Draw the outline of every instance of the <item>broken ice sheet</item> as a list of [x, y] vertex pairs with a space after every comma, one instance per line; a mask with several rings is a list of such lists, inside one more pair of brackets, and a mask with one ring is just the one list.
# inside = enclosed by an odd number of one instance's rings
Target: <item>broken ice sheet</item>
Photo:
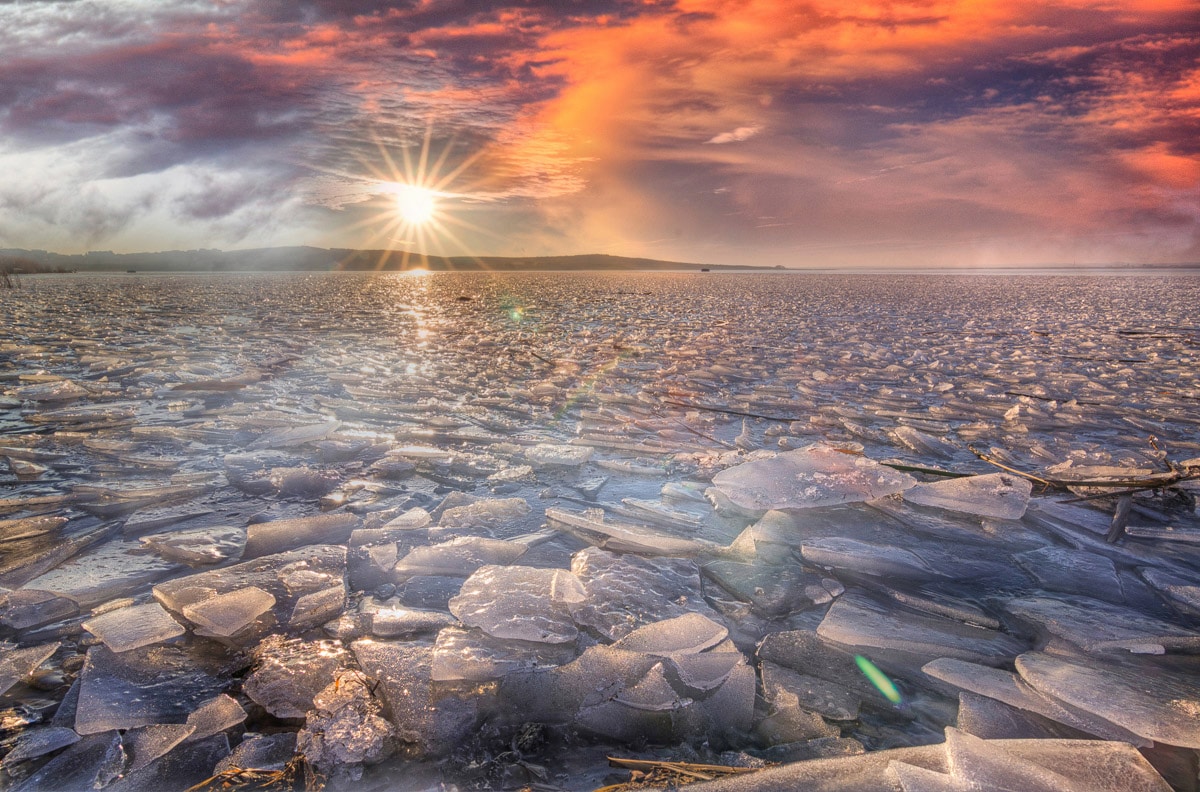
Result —
[[158, 584], [153, 590], [155, 598], [172, 612], [181, 613], [183, 608], [214, 596], [249, 587], [259, 588], [275, 597], [278, 622], [286, 623], [298, 598], [306, 594], [322, 590], [343, 579], [345, 574], [346, 550], [344, 546], [312, 545], [301, 549], [264, 557], [222, 568], [191, 574]]
[[429, 526], [432, 522], [431, 514], [423, 508], [415, 507], [405, 511], [384, 524], [382, 529], [404, 531], [415, 531]]
[[3, 759], [3, 766], [11, 767], [20, 762], [47, 754], [79, 741], [80, 737], [73, 729], [57, 726], [45, 726], [28, 729], [22, 732], [12, 744], [12, 748]]
[[495, 529], [510, 523], [518, 521], [530, 514], [531, 510], [527, 502], [522, 498], [505, 498], [501, 499], [483, 499], [469, 504], [447, 508], [441, 513], [438, 524], [438, 529]]
[[898, 546], [871, 543], [840, 537], [821, 537], [804, 541], [801, 547], [802, 555], [806, 561], [817, 566], [882, 577], [921, 580], [933, 580], [944, 576], [916, 553]]
[[411, 744], [420, 755], [439, 756], [457, 746], [474, 730], [480, 705], [474, 695], [464, 695], [452, 690], [436, 689], [431, 677], [432, 647], [406, 642], [388, 642], [365, 639], [354, 642], [351, 647], [355, 658], [365, 674], [379, 683], [379, 692], [388, 705], [398, 739]]
[[0, 594], [0, 625], [15, 630], [22, 630], [47, 624], [78, 614], [79, 608], [73, 600], [48, 592], [27, 588]]
[[1055, 656], [1031, 651], [1016, 658], [1016, 667], [1022, 678], [1038, 691], [1156, 742], [1200, 750], [1200, 689], [1194, 673], [1184, 674], [1156, 664], [1152, 661], [1130, 658], [1117, 662], [1101, 663]]
[[580, 467], [591, 459], [593, 452], [591, 447], [583, 445], [569, 445], [542, 443], [525, 450], [524, 455], [534, 469], [565, 468]]
[[913, 486], [904, 491], [903, 496], [906, 501], [920, 505], [998, 519], [1013, 520], [1022, 518], [1028, 504], [1033, 484], [1027, 479], [1005, 473], [991, 474], [948, 479]]
[[189, 738], [191, 740], [200, 740], [231, 728], [246, 720], [247, 714], [238, 702], [226, 694], [220, 694], [201, 705], [188, 716], [186, 724], [194, 729]]
[[764, 695], [768, 701], [773, 701], [781, 692], [795, 697], [795, 701], [799, 706], [835, 720], [852, 720], [857, 717], [861, 699], [856, 693], [836, 683], [800, 673], [764, 660], [762, 664], [762, 676]]
[[735, 506], [752, 513], [762, 514], [771, 509], [805, 509], [871, 500], [905, 490], [916, 483], [912, 477], [893, 470], [865, 457], [843, 452], [831, 446], [818, 445], [783, 453], [770, 458], [758, 459], [723, 470], [713, 477], [713, 486]]
[[129, 765], [126, 772], [133, 772], [147, 766], [153, 761], [166, 754], [177, 745], [192, 735], [195, 727], [185, 724], [154, 724], [131, 729], [123, 737], [129, 756]]
[[119, 653], [151, 644], [167, 642], [186, 633], [185, 629], [177, 622], [155, 601], [144, 604], [108, 611], [83, 623], [83, 628], [97, 637], [112, 651]]
[[225, 525], [214, 525], [201, 528], [176, 531], [143, 537], [140, 541], [164, 559], [193, 566], [209, 565], [240, 558], [246, 544], [247, 532], [245, 528]]
[[340, 579], [333, 586], [302, 595], [297, 601], [287, 622], [289, 629], [297, 631], [317, 626], [333, 619], [340, 615], [345, 608], [346, 598], [346, 588]]
[[848, 593], [834, 602], [816, 631], [821, 638], [847, 646], [891, 651], [919, 657], [953, 657], [988, 664], [999, 664], [1017, 655], [1025, 646], [1012, 637], [996, 631], [930, 615], [919, 615], [898, 607], [889, 607], [859, 594]]
[[337, 420], [329, 420], [324, 422], [282, 428], [269, 431], [265, 433], [248, 446], [250, 449], [271, 448], [284, 448], [303, 444], [326, 438], [340, 427], [341, 422]]
[[1168, 650], [1200, 650], [1200, 633], [1165, 622], [1132, 609], [1084, 597], [1048, 595], [1016, 598], [1003, 605], [1006, 611], [1052, 635], [1063, 639], [1090, 652], [1097, 652], [1109, 649], [1123, 649], [1136, 653], [1160, 654]]
[[601, 509], [590, 509], [580, 514], [557, 508], [547, 508], [544, 513], [548, 520], [568, 528], [585, 540], [618, 552], [629, 552], [659, 556], [680, 556], [687, 557], [721, 552], [724, 548], [707, 540], [678, 537], [654, 528], [606, 519]]
[[431, 678], [435, 681], [456, 681], [481, 682], [501, 677], [509, 673], [562, 665], [575, 659], [575, 643], [554, 644], [497, 638], [477, 629], [467, 630], [455, 627], [447, 627], [438, 633], [432, 657]]
[[1102, 790], [1149, 790], [1165, 792], [1168, 787], [1144, 758], [1127, 745], [1094, 742], [1089, 745], [1075, 746], [1079, 752], [1054, 751], [1056, 741], [1030, 741], [1032, 750], [1023, 756], [1016, 751], [1006, 750], [1008, 741], [983, 740], [947, 726], [945, 747], [949, 779], [953, 782], [952, 788], [969, 787], [1027, 792], [1098, 792]]
[[361, 615], [369, 616], [370, 633], [375, 636], [386, 638], [414, 635], [435, 631], [457, 624], [456, 619], [443, 611], [411, 609], [388, 604]]
[[313, 705], [313, 698], [330, 683], [336, 670], [344, 665], [347, 659], [347, 652], [338, 641], [305, 641], [298, 639], [286, 639], [281, 636], [269, 636], [254, 649], [255, 668], [244, 682], [243, 689], [246, 695], [273, 715], [282, 718], [302, 718]]
[[181, 612], [184, 617], [200, 628], [199, 634], [215, 637], [230, 637], [252, 624], [275, 605], [277, 599], [268, 592], [252, 585], [223, 594], [212, 596], [182, 607]]
[[483, 565], [509, 565], [526, 552], [528, 547], [522, 543], [473, 536], [456, 538], [444, 543], [414, 548], [394, 566], [395, 579], [400, 580], [419, 575], [451, 576], [458, 575], [466, 577]]
[[21, 792], [38, 792], [42, 790], [91, 790], [103, 788], [119, 776], [124, 768], [125, 757], [120, 734], [114, 730], [83, 737], [12, 788]]
[[463, 584], [459, 594], [449, 601], [450, 611], [466, 625], [479, 628], [495, 637], [546, 643], [573, 643], [578, 633], [568, 608], [584, 599], [583, 586], [573, 573], [567, 571], [526, 567], [484, 566], [471, 575]]
[[117, 654], [102, 645], [89, 648], [82, 671], [75, 730], [83, 736], [113, 729], [128, 729], [157, 723], [181, 723], [204, 702], [216, 695], [227, 683], [180, 648], [172, 646], [148, 646]]
[[345, 543], [353, 530], [361, 527], [362, 521], [355, 515], [347, 513], [336, 513], [258, 523], [247, 526], [247, 536], [243, 557], [250, 559], [283, 552], [307, 545]]
[[1148, 745], [1147, 741], [1131, 731], [1090, 712], [1071, 706], [1036, 689], [1012, 672], [949, 658], [939, 658], [923, 666], [922, 671], [929, 676], [980, 696], [985, 696], [1022, 711], [1036, 714], [1055, 722], [1094, 736], [1114, 740], [1124, 740], [1140, 747]]
[[107, 601], [141, 593], [147, 585], [155, 583], [181, 568], [179, 564], [162, 559], [146, 552], [139, 542], [111, 541], [91, 551], [67, 562], [25, 584], [27, 588], [48, 591], [70, 598], [84, 608], [93, 607]]
[[781, 616], [813, 606], [830, 602], [833, 597], [832, 592], [824, 586], [819, 575], [804, 571], [794, 564], [786, 566], [770, 566], [760, 563], [753, 564], [722, 560], [706, 562], [703, 566], [704, 573], [726, 591], [743, 601], [752, 603], [757, 611], [767, 616]]
[[1148, 568], [1142, 570], [1142, 576], [1152, 587], [1159, 594], [1180, 612], [1193, 616], [1200, 616], [1200, 579], [1183, 577], [1158, 569]]
[[0, 654], [0, 694], [6, 692], [18, 682], [32, 674], [40, 665], [51, 657], [60, 647], [59, 642], [20, 649], [5, 647]]
[[613, 644], [613, 648], [659, 656], [666, 656], [680, 654], [696, 654], [716, 645], [725, 639], [729, 632], [725, 626], [697, 613], [688, 613], [681, 616], [645, 625], [627, 634]]
[[213, 769], [212, 774], [216, 775], [233, 769], [250, 768], [261, 770], [281, 770], [295, 756], [296, 742], [296, 732], [282, 732], [266, 735], [253, 735], [248, 733], [243, 741], [237, 745], [229, 756], [219, 762]]
[[578, 626], [590, 628], [610, 640], [617, 640], [640, 626], [693, 612], [705, 615], [715, 621], [720, 618], [705, 601], [702, 594], [699, 569], [693, 562], [681, 559], [660, 558], [649, 560], [627, 555], [619, 555], [597, 548], [585, 548], [572, 557], [572, 570], [584, 585], [585, 598], [569, 608]]
[[1112, 560], [1102, 555], [1081, 550], [1051, 546], [1012, 555], [1014, 560], [1035, 578], [1042, 588], [1053, 591], [1084, 595], [1114, 603], [1121, 603], [1125, 601], [1121, 583]]

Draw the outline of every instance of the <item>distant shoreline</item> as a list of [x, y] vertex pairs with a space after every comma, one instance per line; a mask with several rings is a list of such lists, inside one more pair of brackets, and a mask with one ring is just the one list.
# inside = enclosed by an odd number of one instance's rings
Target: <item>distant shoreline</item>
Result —
[[222, 251], [213, 249], [119, 254], [104, 250], [80, 254], [63, 254], [40, 250], [0, 249], [0, 272], [22, 274], [117, 272], [125, 274], [187, 272], [403, 272], [412, 271], [451, 272], [759, 272], [825, 274], [895, 274], [902, 273], [971, 274], [1103, 274], [1200, 273], [1200, 262], [1161, 264], [1120, 263], [1079, 265], [1056, 263], [1010, 265], [923, 267], [888, 267], [883, 265], [859, 267], [793, 267], [691, 263], [599, 254], [515, 257], [441, 257], [386, 250], [327, 249], [311, 247], [282, 247], [247, 250]]

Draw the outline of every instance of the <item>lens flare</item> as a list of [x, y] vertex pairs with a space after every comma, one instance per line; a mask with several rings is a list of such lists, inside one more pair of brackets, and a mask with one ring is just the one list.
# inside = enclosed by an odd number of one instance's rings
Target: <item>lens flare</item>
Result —
[[855, 661], [859, 669], [876, 688], [893, 704], [898, 705], [902, 702], [902, 696], [893, 682], [876, 666], [864, 656], [856, 655]]

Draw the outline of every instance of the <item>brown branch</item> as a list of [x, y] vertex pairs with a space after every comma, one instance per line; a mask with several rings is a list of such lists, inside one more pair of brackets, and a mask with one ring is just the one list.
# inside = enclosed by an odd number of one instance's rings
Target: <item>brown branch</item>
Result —
[[981, 460], [1005, 471], [1013, 474], [1039, 483], [1046, 487], [1053, 487], [1058, 486], [1053, 482], [1010, 467], [1003, 464], [977, 450], [972, 446], [968, 445], [968, 449]]

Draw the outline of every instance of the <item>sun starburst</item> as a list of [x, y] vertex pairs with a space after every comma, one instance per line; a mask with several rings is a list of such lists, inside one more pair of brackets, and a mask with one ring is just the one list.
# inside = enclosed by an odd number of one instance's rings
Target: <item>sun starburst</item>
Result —
[[[468, 221], [463, 215], [487, 206], [488, 197], [475, 191], [476, 183], [468, 181], [465, 175], [481, 156], [480, 151], [451, 165], [456, 141], [450, 140], [433, 156], [432, 127], [427, 127], [419, 150], [414, 158], [413, 146], [400, 147], [399, 163], [388, 145], [378, 138], [374, 141], [380, 158], [372, 162], [361, 160], [368, 176], [335, 175], [367, 183], [366, 188], [372, 197], [360, 205], [368, 211], [365, 217], [349, 226], [348, 231], [364, 231], [369, 235], [357, 248], [380, 250], [378, 260], [373, 263], [375, 268], [408, 270], [449, 267], [450, 249], [465, 250], [468, 246], [454, 232], [458, 229], [487, 234], [486, 230]], [[436, 265], [430, 258], [440, 259]]]

